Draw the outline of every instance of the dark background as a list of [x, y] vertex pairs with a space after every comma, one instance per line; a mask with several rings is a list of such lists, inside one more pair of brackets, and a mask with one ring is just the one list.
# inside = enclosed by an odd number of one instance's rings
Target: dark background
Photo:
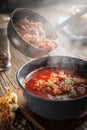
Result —
[[66, 2], [70, 2], [71, 3], [72, 2], [74, 4], [84, 4], [82, 3], [87, 4], [87, 1], [85, 0], [0, 0], [0, 13], [12, 12], [15, 8], [22, 7], [35, 8], [43, 6], [47, 6], [53, 4], [65, 2], [66, 4]]

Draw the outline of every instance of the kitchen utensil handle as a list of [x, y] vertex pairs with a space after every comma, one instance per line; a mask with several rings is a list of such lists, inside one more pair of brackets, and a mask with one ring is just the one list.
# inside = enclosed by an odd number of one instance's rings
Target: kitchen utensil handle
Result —
[[59, 31], [61, 31], [64, 27], [72, 22], [74, 22], [74, 20], [86, 13], [87, 9], [87, 7], [85, 7], [85, 8], [78, 12], [72, 16], [70, 17], [66, 20], [60, 24], [56, 24], [58, 25], [55, 27], [56, 32]]

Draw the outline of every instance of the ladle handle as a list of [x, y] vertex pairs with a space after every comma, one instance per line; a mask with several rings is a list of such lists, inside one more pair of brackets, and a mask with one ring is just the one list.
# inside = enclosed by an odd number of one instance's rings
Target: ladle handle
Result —
[[85, 7], [85, 8], [78, 12], [72, 16], [70, 17], [66, 20], [60, 24], [56, 24], [58, 25], [55, 27], [56, 32], [59, 31], [64, 28], [64, 27], [72, 22], [75, 22], [73, 21], [87, 12], [87, 7]]

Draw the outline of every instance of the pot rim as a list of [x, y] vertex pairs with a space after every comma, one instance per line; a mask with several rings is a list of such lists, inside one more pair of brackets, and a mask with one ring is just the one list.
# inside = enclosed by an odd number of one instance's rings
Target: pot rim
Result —
[[[41, 97], [30, 92], [23, 86], [24, 85], [20, 83], [19, 78], [19, 74], [22, 69], [28, 64], [31, 62], [36, 61], [39, 59], [53, 57], [59, 57], [70, 58], [74, 59], [87, 63], [87, 61], [74, 57], [68, 56], [59, 56], [55, 55], [57, 56], [46, 56], [34, 59], [30, 60], [31, 61], [28, 61], [21, 66], [17, 72], [16, 75], [17, 82], [18, 82], [22, 90], [24, 90], [25, 93], [30, 95], [33, 96], [33, 97], [43, 101], [44, 100], [45, 101], [54, 102], [58, 103], [56, 102], [71, 102], [84, 99], [85, 98], [87, 98], [87, 95], [79, 97], [73, 99], [67, 100], [68, 99], [60, 100], [62, 99], [54, 100], [53, 100], [46, 98]], [[24, 83], [24, 82], [23, 81], [23, 83]]]

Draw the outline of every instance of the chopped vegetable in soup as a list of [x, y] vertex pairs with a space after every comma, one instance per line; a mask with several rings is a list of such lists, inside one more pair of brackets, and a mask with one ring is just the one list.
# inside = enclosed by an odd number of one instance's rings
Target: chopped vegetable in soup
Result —
[[80, 75], [82, 74], [73, 73], [68, 70], [57, 68], [59, 67], [44, 67], [46, 68], [42, 68], [37, 70], [33, 72], [29, 75], [26, 77], [25, 81], [24, 85], [25, 84], [26, 89], [33, 93], [34, 94], [35, 94], [42, 97], [47, 98], [53, 99], [55, 100], [60, 99], [75, 98], [86, 95], [87, 93], [87, 79], [84, 77]]

